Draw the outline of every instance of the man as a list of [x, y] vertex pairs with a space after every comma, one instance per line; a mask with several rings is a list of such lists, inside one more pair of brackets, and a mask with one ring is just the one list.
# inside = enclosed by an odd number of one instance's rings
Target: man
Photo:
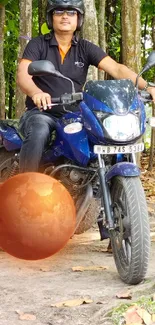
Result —
[[[64, 113], [63, 109], [57, 106], [50, 109], [50, 105], [52, 101], [52, 97], [58, 97], [64, 93], [71, 92], [70, 83], [66, 80], [52, 76], [36, 77], [32, 77], [27, 73], [28, 67], [31, 61], [46, 59], [51, 61], [59, 71], [67, 77], [73, 80], [76, 92], [81, 91], [85, 82], [89, 65], [93, 65], [105, 71], [115, 79], [130, 79], [135, 83], [137, 75], [125, 66], [116, 62], [111, 58], [100, 48], [88, 41], [77, 38], [77, 33], [81, 28], [83, 24], [84, 14], [84, 7], [83, 0], [48, 0], [47, 11], [47, 26], [53, 31], [49, 34], [32, 39], [28, 44], [24, 52], [23, 57], [19, 65], [17, 81], [22, 91], [27, 95], [26, 104], [27, 110], [22, 117], [20, 121], [20, 128], [25, 138], [21, 149], [20, 158], [20, 172], [33, 171], [37, 171], [39, 166], [43, 151], [48, 141], [50, 133], [55, 127], [55, 119], [60, 117]], [[139, 89], [146, 89], [152, 96], [155, 102], [155, 88], [149, 87], [144, 79], [140, 77], [139, 82]], [[77, 110], [77, 107], [72, 107], [71, 110]]]

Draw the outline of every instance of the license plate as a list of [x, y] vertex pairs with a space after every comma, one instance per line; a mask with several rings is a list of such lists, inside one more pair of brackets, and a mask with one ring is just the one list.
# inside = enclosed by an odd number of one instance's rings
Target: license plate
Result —
[[95, 145], [94, 148], [94, 153], [97, 154], [116, 154], [135, 153], [142, 152], [144, 149], [144, 143], [137, 143], [137, 144], [122, 146], [109, 146]]

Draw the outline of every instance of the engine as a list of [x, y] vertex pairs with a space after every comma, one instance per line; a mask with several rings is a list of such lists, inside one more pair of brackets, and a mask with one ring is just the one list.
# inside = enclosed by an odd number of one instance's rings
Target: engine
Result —
[[88, 174], [87, 174], [84, 172], [78, 171], [77, 169], [63, 168], [60, 173], [59, 175], [59, 179], [62, 183], [68, 190], [72, 197], [75, 202], [77, 201], [78, 197], [82, 195], [84, 191], [85, 187], [82, 186], [87, 182], [88, 178]]

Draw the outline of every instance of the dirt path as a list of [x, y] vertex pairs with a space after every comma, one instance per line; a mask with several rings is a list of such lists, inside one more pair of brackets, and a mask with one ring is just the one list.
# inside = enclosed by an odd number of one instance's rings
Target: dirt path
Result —
[[[34, 262], [28, 262], [12, 258], [4, 252], [0, 252], [0, 325], [19, 325], [23, 324], [44, 325], [84, 325], [113, 324], [104, 316], [106, 312], [121, 301], [116, 298], [116, 294], [126, 290], [130, 287], [125, 285], [120, 279], [117, 272], [112, 255], [103, 251], [106, 249], [108, 241], [100, 242], [98, 232], [94, 229], [80, 236], [75, 236], [61, 252], [50, 258], [45, 260]], [[130, 288], [134, 300], [145, 292], [148, 293], [152, 291], [155, 283], [155, 242], [152, 243], [150, 262], [149, 268], [146, 280], [141, 284], [137, 286], [131, 286]], [[76, 307], [65, 307], [61, 308], [51, 307], [51, 305], [66, 300], [78, 299], [88, 298], [93, 300], [90, 304], [86, 304]], [[78, 272], [73, 272], [72, 267], [77, 266], [107, 266], [108, 270], [101, 270]], [[19, 313], [29, 313], [31, 319], [33, 314], [37, 318], [33, 320], [20, 320]]]

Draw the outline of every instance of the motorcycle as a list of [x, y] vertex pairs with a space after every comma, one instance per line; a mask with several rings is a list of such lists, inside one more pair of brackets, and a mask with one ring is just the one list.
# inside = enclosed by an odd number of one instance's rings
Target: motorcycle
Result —
[[[62, 105], [66, 112], [57, 122], [56, 132], [52, 133], [50, 142], [43, 154], [39, 171], [56, 178], [68, 189], [76, 205], [77, 217], [75, 233], [81, 233], [87, 230], [96, 222], [98, 224], [101, 240], [105, 239], [105, 229], [111, 241], [113, 255], [118, 272], [122, 280], [128, 284], [138, 284], [144, 279], [148, 267], [150, 247], [150, 233], [147, 206], [144, 191], [140, 179], [140, 170], [136, 162], [136, 154], [144, 150], [143, 141], [139, 142], [146, 129], [146, 117], [144, 103], [152, 100], [147, 92], [138, 90], [138, 80], [140, 75], [155, 65], [155, 50], [149, 56], [146, 64], [141, 72], [137, 77], [136, 86], [129, 79], [98, 81], [89, 81], [85, 84], [84, 91], [76, 94], [73, 81], [58, 72], [50, 61], [43, 60], [32, 62], [29, 66], [28, 71], [31, 76], [51, 75], [68, 80], [72, 87], [72, 93], [63, 95], [58, 98], [52, 98], [52, 105]], [[0, 124], [1, 153], [0, 158], [0, 178], [1, 182], [19, 173], [19, 154], [23, 139], [18, 129], [18, 120], [2, 120]], [[79, 107], [79, 111], [75, 112], [68, 111], [64, 108], [76, 103]]]

